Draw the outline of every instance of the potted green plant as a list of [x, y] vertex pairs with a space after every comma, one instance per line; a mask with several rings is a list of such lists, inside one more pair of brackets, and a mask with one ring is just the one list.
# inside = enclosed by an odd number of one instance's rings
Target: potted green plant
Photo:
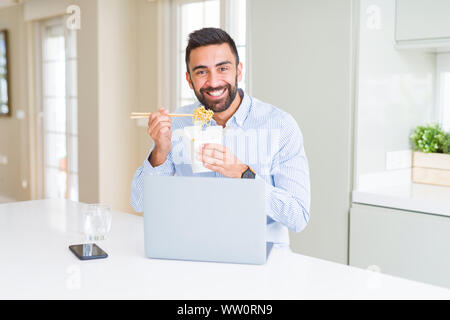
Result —
[[413, 145], [412, 162], [412, 182], [421, 183], [446, 186], [450, 186], [450, 133], [446, 133], [438, 124], [433, 124], [435, 125], [418, 126], [410, 137]]

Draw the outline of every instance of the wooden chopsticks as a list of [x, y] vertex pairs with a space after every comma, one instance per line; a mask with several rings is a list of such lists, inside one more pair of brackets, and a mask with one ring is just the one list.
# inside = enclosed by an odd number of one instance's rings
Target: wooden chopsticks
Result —
[[[142, 112], [132, 112], [130, 116], [130, 119], [135, 119], [148, 118], [151, 114], [152, 113]], [[191, 114], [175, 114], [171, 113], [167, 115], [170, 117], [192, 117], [195, 115]]]

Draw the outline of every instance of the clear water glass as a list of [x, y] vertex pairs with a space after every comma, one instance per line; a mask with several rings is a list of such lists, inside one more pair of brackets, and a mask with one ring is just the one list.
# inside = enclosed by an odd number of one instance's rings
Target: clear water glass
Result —
[[111, 227], [112, 214], [111, 213], [111, 208], [109, 205], [101, 204], [87, 204], [83, 212], [83, 228], [85, 236], [87, 241], [91, 241], [106, 240]]

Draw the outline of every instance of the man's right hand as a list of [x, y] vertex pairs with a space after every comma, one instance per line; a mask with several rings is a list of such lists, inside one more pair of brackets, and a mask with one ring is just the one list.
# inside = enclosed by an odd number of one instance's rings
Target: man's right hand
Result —
[[172, 124], [171, 119], [168, 115], [169, 113], [166, 109], [160, 108], [157, 112], [153, 112], [149, 117], [148, 126], [147, 130], [149, 135], [153, 140], [155, 145], [149, 160], [153, 168], [162, 164], [167, 160], [167, 156], [171, 149], [171, 135], [172, 137], [171, 126]]

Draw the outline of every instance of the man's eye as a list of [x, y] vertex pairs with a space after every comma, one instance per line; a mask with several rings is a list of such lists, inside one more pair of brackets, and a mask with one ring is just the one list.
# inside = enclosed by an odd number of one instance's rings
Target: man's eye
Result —
[[198, 75], [202, 75], [206, 74], [206, 71], [204, 70], [200, 70], [195, 73]]
[[222, 67], [221, 66], [220, 71], [224, 72], [228, 70], [230, 68], [226, 67]]

